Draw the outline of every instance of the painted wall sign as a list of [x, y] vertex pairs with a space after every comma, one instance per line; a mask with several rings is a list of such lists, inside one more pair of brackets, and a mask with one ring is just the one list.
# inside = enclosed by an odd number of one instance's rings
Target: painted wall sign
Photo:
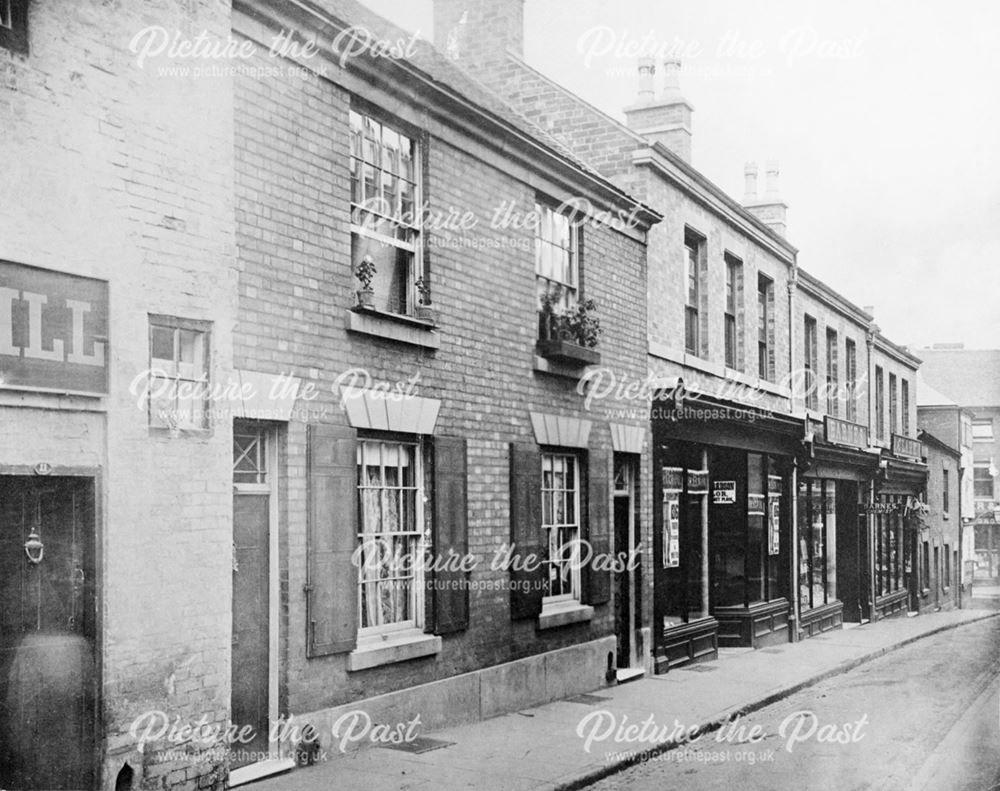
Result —
[[735, 504], [736, 500], [736, 480], [717, 480], [712, 483], [713, 504]]
[[102, 281], [0, 260], [0, 386], [8, 388], [103, 394], [108, 393], [108, 284]]

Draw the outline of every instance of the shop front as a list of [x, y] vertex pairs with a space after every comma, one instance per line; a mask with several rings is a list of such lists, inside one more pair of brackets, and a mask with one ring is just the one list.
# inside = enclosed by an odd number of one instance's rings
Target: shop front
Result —
[[681, 407], [663, 411], [654, 422], [654, 595], [655, 653], [657, 673], [688, 662], [714, 658], [719, 647], [759, 647], [788, 641], [789, 605], [791, 510], [796, 450], [801, 447], [802, 423], [791, 418], [750, 412], [744, 407], [700, 401], [698, 410]]
[[923, 495], [926, 484], [927, 468], [919, 459], [923, 457], [922, 443], [893, 434], [892, 442], [893, 454], [883, 454], [881, 474], [876, 482], [874, 497], [870, 507], [873, 538], [873, 582], [876, 619], [902, 615], [914, 606], [922, 585], [918, 562], [925, 561], [920, 548], [920, 532], [923, 527]]
[[797, 552], [797, 573], [800, 637], [810, 637], [841, 626], [844, 621], [858, 623], [870, 620], [871, 612], [868, 536], [868, 504], [873, 479], [878, 475], [879, 455], [868, 451], [868, 427], [827, 416], [822, 425], [812, 425], [807, 449], [801, 460], [796, 502]]

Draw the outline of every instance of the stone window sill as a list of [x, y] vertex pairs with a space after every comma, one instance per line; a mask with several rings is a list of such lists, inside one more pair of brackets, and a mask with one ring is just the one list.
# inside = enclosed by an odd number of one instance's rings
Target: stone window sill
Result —
[[570, 624], [589, 621], [593, 618], [594, 608], [588, 605], [584, 605], [577, 601], [543, 604], [543, 610], [538, 619], [538, 629], [542, 630], [554, 628]]
[[538, 354], [533, 354], [534, 363], [533, 367], [536, 372], [544, 373], [556, 376], [561, 376], [578, 382], [590, 368], [569, 364], [552, 359], [548, 359]]
[[352, 672], [405, 661], [416, 658], [434, 655], [440, 652], [443, 643], [439, 636], [431, 635], [418, 630], [406, 630], [393, 634], [386, 634], [384, 639], [378, 636], [361, 638], [356, 649], [347, 655], [347, 671]]
[[369, 335], [433, 350], [440, 348], [440, 336], [434, 329], [434, 325], [413, 317], [387, 313], [373, 309], [353, 309], [347, 311], [347, 327], [348, 331]]

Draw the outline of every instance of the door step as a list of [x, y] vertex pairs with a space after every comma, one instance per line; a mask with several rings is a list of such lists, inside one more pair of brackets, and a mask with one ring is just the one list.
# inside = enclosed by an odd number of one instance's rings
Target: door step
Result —
[[643, 678], [645, 674], [645, 670], [641, 668], [621, 668], [616, 670], [616, 680], [618, 684], [622, 684]]
[[231, 788], [258, 780], [276, 774], [288, 771], [296, 767], [296, 762], [294, 758], [285, 758], [283, 759], [272, 759], [250, 764], [231, 771], [229, 779], [229, 787]]

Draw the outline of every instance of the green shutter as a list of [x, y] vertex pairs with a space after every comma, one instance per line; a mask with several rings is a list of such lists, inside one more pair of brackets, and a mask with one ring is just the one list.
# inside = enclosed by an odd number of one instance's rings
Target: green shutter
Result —
[[611, 570], [594, 570], [593, 558], [601, 555], [606, 556], [610, 551], [610, 490], [609, 483], [612, 472], [612, 454], [608, 449], [592, 449], [588, 453], [587, 521], [583, 537], [588, 540], [592, 551], [591, 560], [581, 571], [584, 604], [599, 605], [607, 603], [611, 596]]
[[535, 618], [542, 612], [542, 582], [544, 578], [544, 568], [540, 562], [544, 556], [541, 522], [541, 455], [535, 444], [512, 444], [510, 455], [510, 501], [512, 557], [520, 562], [530, 560], [538, 564], [538, 568], [530, 571], [519, 568], [510, 568], [511, 591], [511, 619]]
[[[454, 437], [439, 437], [434, 439], [434, 502], [433, 506], [434, 524], [434, 558], [443, 564], [456, 565], [468, 552], [467, 475], [466, 439]], [[428, 573], [428, 582], [432, 579], [437, 583], [432, 591], [433, 630], [438, 636], [468, 629], [469, 617], [468, 572], [447, 568]]]
[[356, 648], [358, 610], [358, 568], [352, 563], [357, 531], [357, 453], [356, 432], [351, 427], [317, 424], [308, 428], [308, 521], [307, 544], [307, 657], [314, 657], [347, 652]]

